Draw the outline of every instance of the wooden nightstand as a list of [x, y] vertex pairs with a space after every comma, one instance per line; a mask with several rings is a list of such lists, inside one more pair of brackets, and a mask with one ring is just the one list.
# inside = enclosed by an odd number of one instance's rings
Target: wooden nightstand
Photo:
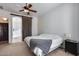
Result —
[[79, 56], [79, 42], [72, 40], [67, 39], [66, 41], [65, 39], [65, 51], [69, 52], [77, 56], [78, 54]]

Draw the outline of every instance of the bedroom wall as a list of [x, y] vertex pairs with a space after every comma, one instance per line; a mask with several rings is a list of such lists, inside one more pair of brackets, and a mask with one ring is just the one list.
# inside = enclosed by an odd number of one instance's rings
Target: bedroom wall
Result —
[[37, 35], [38, 33], [38, 17], [34, 17], [33, 15], [32, 22], [32, 35]]
[[51, 10], [44, 15], [40, 16], [39, 19], [39, 34], [42, 33], [55, 33], [59, 35], [63, 36], [64, 33], [71, 33], [71, 21], [70, 23], [71, 19], [72, 15], [71, 17], [72, 13], [72, 5], [70, 4], [63, 4], [61, 5], [60, 5]]
[[75, 40], [79, 41], [79, 3], [77, 3], [73, 5], [73, 10], [72, 23], [72, 39]]
[[65, 33], [66, 35], [71, 34], [72, 38], [71, 36], [72, 40], [79, 40], [79, 35], [78, 37], [79, 33], [79, 28], [78, 24], [79, 20], [79, 15], [78, 17], [79, 13], [79, 4], [63, 4], [59, 6], [58, 6], [53, 9], [52, 9], [48, 12], [45, 14], [40, 16], [39, 19], [38, 28], [39, 28], [38, 32], [39, 34], [44, 33], [55, 33], [63, 37], [64, 37]]

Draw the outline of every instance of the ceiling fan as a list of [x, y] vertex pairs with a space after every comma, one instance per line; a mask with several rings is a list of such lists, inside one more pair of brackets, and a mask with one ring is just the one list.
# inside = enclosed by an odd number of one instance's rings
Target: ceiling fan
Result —
[[22, 12], [23, 11], [27, 13], [27, 15], [30, 15], [30, 12], [32, 12], [36, 13], [38, 11], [30, 9], [32, 8], [32, 4], [30, 4], [26, 3], [26, 4], [23, 8], [23, 9], [18, 11]]

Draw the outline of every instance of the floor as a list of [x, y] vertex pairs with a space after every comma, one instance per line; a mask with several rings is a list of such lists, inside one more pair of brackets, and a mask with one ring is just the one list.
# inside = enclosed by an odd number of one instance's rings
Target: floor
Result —
[[[0, 44], [0, 56], [34, 56], [34, 55], [25, 42], [21, 42], [21, 43], [10, 44], [4, 43], [6, 44]], [[49, 53], [48, 56], [74, 56], [71, 54], [66, 52], [65, 54], [64, 50], [59, 48], [60, 49], [56, 49], [55, 51]]]

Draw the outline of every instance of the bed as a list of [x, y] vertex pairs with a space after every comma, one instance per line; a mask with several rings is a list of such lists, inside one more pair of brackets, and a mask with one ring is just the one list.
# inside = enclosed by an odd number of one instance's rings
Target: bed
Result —
[[[44, 55], [47, 55], [47, 53], [48, 53], [56, 49], [60, 46], [63, 41], [62, 37], [59, 36], [55, 34], [41, 34], [37, 36], [29, 36], [24, 39], [25, 42], [26, 42], [29, 47], [31, 47], [31, 45], [33, 45], [34, 43], [39, 43], [38, 46], [40, 46], [42, 48], [41, 46], [45, 47], [43, 48], [43, 50], [41, 50], [39, 47], [34, 47], [34, 49], [32, 49], [33, 53], [38, 56], [44, 56]], [[46, 54], [43, 53], [43, 52], [45, 49], [48, 49], [46, 51], [48, 51]], [[39, 42], [44, 42], [44, 44], [43, 43], [39, 43]], [[40, 41], [38, 42], [38, 41]], [[32, 42], [32, 44], [31, 43]], [[44, 49], [44, 48], [46, 48]], [[36, 41], [36, 42], [35, 41]], [[52, 42], [52, 43], [51, 42]], [[51, 43], [51, 44], [50, 44]], [[43, 46], [44, 45], [44, 46]]]

